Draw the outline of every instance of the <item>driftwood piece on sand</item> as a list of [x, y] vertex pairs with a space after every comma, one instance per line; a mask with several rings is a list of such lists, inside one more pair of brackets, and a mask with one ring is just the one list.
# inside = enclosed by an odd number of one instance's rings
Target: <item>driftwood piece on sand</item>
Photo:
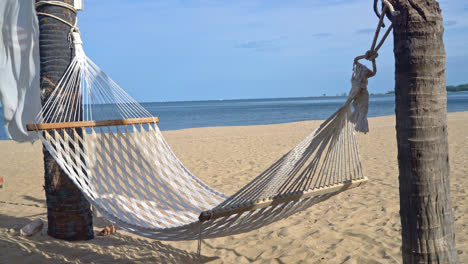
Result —
[[112, 224], [111, 224], [107, 226], [102, 230], [98, 233], [98, 236], [105, 236], [110, 235], [116, 232], [116, 229], [114, 225]]
[[20, 234], [22, 236], [29, 236], [33, 235], [38, 232], [42, 230], [44, 224], [42, 220], [40, 219], [36, 219], [28, 224], [22, 228], [21, 227]]

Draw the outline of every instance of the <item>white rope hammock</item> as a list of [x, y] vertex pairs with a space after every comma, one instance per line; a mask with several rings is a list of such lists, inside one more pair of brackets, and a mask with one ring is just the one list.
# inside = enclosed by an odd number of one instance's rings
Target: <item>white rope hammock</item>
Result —
[[290, 151], [233, 195], [229, 196], [214, 190], [193, 175], [177, 158], [165, 140], [156, 123], [158, 119], [152, 115], [124, 91], [84, 54], [79, 33], [73, 31], [72, 35], [75, 57], [54, 91], [50, 95], [37, 118], [36, 124], [28, 125], [28, 129], [37, 131], [44, 145], [60, 166], [80, 189], [93, 206], [99, 210], [104, 217], [124, 229], [137, 234], [161, 240], [190, 240], [219, 237], [250, 231], [287, 217], [348, 189], [360, 186], [368, 180], [363, 175], [354, 131], [368, 132], [367, 118], [368, 102], [367, 79], [375, 75], [375, 60], [382, 41], [375, 50], [375, 40], [372, 49], [363, 57], [372, 61], [374, 66], [373, 72], [355, 60], [351, 91], [344, 105]]

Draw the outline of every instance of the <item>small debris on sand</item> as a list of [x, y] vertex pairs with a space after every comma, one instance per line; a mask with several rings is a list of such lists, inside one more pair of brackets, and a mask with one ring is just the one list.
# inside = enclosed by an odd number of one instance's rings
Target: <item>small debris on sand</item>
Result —
[[29, 236], [33, 235], [38, 232], [41, 231], [44, 224], [42, 220], [40, 219], [36, 219], [28, 224], [22, 228], [21, 227], [20, 234], [22, 236]]
[[105, 236], [110, 235], [116, 233], [116, 229], [114, 225], [113, 224], [109, 224], [111, 225], [106, 226], [103, 230], [98, 233], [98, 236]]

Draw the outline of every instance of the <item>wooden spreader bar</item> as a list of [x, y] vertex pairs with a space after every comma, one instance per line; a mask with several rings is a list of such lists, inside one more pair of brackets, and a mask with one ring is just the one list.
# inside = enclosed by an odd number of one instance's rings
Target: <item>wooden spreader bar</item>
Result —
[[[365, 177], [364, 179], [348, 181], [343, 183], [337, 184], [327, 187], [316, 189], [308, 191], [299, 192], [288, 195], [279, 196], [269, 199], [260, 201], [246, 205], [217, 210], [213, 211], [213, 210], [206, 211], [201, 213], [199, 217], [199, 221], [202, 222], [218, 218], [232, 215], [267, 207], [281, 204], [293, 201], [297, 201], [303, 199], [309, 198], [313, 196], [318, 196], [330, 193], [339, 192], [358, 187], [364, 184], [369, 180]], [[321, 201], [329, 197], [323, 197], [318, 199]]]
[[140, 124], [156, 123], [159, 122], [158, 117], [150, 117], [148, 118], [140, 118], [124, 119], [108, 120], [86, 121], [65, 122], [55, 123], [28, 124], [27, 123], [26, 127], [28, 131], [46, 130], [61, 129], [73, 128], [90, 127], [113, 126]]

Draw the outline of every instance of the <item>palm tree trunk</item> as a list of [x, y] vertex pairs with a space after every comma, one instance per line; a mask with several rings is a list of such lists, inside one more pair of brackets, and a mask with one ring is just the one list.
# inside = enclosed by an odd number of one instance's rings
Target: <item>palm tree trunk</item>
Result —
[[402, 228], [402, 254], [404, 263], [457, 263], [458, 259], [455, 244], [454, 223], [450, 195], [446, 100], [445, 74], [446, 54], [444, 48], [441, 10], [436, 0], [394, 0], [395, 9], [400, 11], [400, 15], [393, 17], [394, 29], [396, 120], [398, 151], [400, 198], [400, 212]]
[[[92, 219], [92, 215], [89, 202], [84, 197], [80, 191], [62, 170], [45, 148], [43, 148], [45, 176], [45, 183], [44, 188], [46, 193], [48, 224], [48, 234], [53, 237], [68, 240], [86, 240], [94, 238]], [[58, 82], [66, 70], [72, 59], [73, 53], [68, 39], [70, 30], [69, 26], [53, 18], [47, 16], [39, 15], [40, 41], [40, 59], [41, 77], [40, 81], [41, 89], [41, 100], [43, 105], [45, 103]], [[76, 14], [65, 8], [57, 6], [48, 5], [44, 5], [39, 7], [38, 11], [54, 15], [73, 23], [76, 18]], [[61, 0], [61, 2], [71, 3], [71, 0]]]

